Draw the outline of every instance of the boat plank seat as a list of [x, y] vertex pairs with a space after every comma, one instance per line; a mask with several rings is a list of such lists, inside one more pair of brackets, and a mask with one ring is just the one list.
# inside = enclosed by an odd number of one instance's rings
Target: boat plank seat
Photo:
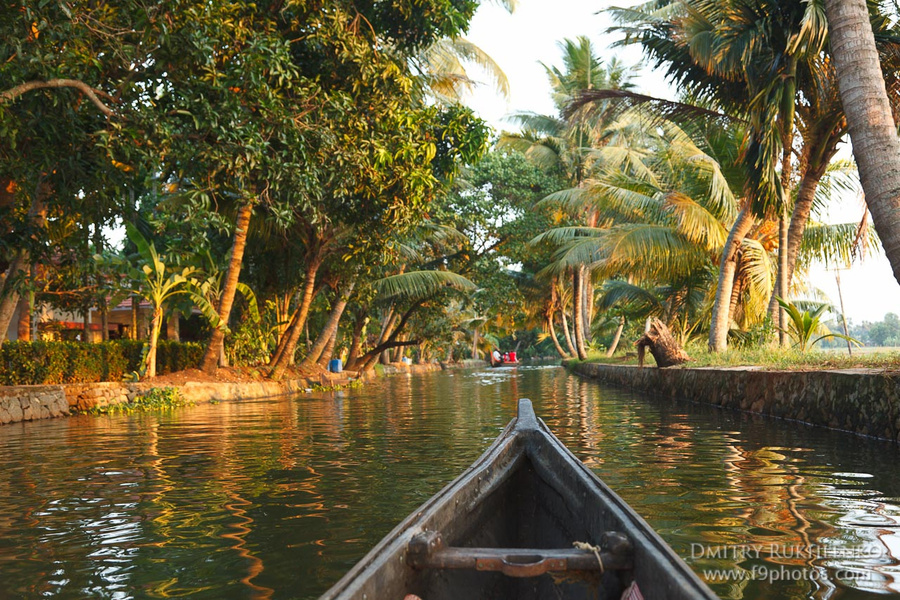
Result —
[[535, 577], [550, 572], [628, 570], [633, 568], [633, 547], [625, 536], [617, 532], [607, 532], [601, 539], [601, 543], [596, 553], [592, 550], [574, 548], [552, 549], [518, 548], [488, 548], [446, 547], [439, 532], [425, 531], [412, 538], [407, 546], [407, 565], [417, 569], [468, 569], [482, 571], [498, 571], [509, 577]]

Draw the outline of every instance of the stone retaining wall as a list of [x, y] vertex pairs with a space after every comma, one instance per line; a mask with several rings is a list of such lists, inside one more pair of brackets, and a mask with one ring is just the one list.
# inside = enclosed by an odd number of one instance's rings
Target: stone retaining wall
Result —
[[0, 424], [5, 424], [64, 416], [93, 408], [129, 402], [137, 395], [156, 387], [176, 387], [186, 400], [196, 403], [231, 400], [244, 400], [299, 393], [312, 387], [313, 383], [305, 379], [278, 382], [255, 382], [237, 383], [217, 382], [213, 383], [191, 382], [176, 386], [162, 386], [148, 382], [134, 383], [117, 383], [113, 382], [36, 386], [20, 386], [0, 387]]
[[[301, 379], [279, 382], [266, 381], [239, 383], [217, 382], [213, 383], [191, 382], [175, 386], [168, 386], [146, 382], [132, 383], [107, 382], [57, 385], [0, 387], [0, 425], [19, 422], [59, 417], [94, 408], [131, 402], [135, 396], [156, 387], [176, 387], [185, 399], [194, 403], [233, 400], [245, 400], [300, 393], [317, 385], [329, 386], [345, 385], [359, 374], [347, 371], [342, 374], [325, 374], [314, 380]], [[436, 371], [445, 368], [483, 365], [482, 361], [463, 361], [459, 363], [443, 364], [435, 363], [406, 365], [402, 363], [384, 366], [384, 374]]]
[[61, 386], [47, 385], [40, 386], [16, 386], [0, 387], [0, 424], [57, 417], [69, 414], [69, 405]]
[[848, 431], [900, 442], [900, 374], [874, 369], [835, 370], [827, 371], [771, 371], [756, 367], [720, 368], [668, 368], [664, 369], [590, 363], [571, 363], [566, 366], [574, 372], [607, 383], [667, 397], [685, 399]]

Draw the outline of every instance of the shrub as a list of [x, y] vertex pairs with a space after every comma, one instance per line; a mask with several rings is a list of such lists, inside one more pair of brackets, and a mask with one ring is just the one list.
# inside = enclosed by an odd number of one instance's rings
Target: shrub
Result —
[[[96, 382], [103, 381], [120, 381], [126, 373], [140, 370], [144, 343], [140, 341], [118, 340], [95, 344], [77, 342], [8, 342], [0, 346], [0, 385], [29, 385]], [[160, 374], [197, 367], [202, 357], [203, 347], [200, 343], [184, 343], [168, 341], [161, 343], [158, 357]]]

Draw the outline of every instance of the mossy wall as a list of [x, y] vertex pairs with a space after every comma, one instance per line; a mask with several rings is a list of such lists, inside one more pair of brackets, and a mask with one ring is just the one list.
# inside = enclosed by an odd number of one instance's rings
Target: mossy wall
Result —
[[859, 434], [900, 441], [900, 374], [873, 369], [817, 371], [771, 371], [756, 367], [716, 368], [673, 368], [663, 369], [589, 363], [569, 363], [568, 368], [578, 374], [606, 383], [660, 396], [690, 400], [838, 429], [850, 431]]

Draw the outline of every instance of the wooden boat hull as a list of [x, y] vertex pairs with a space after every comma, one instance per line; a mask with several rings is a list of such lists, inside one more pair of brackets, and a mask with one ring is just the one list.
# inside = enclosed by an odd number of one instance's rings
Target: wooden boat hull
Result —
[[[630, 584], [636, 582], [645, 599], [716, 599], [715, 595], [636, 513], [568, 450], [534, 414], [529, 400], [520, 400], [518, 416], [471, 467], [402, 522], [323, 596], [321, 600], [402, 600], [410, 593], [424, 600], [483, 600], [503, 598], [619, 599]], [[612, 568], [511, 577], [501, 572], [480, 570], [488, 561], [477, 561], [477, 569], [421, 568], [413, 550], [424, 532], [440, 532], [444, 543], [458, 554], [485, 552], [498, 548], [546, 549], [550, 556], [554, 549], [572, 549], [573, 541], [597, 545], [607, 532], [619, 532], [631, 542], [626, 567]], [[538, 556], [527, 558], [507, 558], [510, 571], [536, 570]], [[603, 553], [608, 567], [617, 561], [616, 555]], [[510, 564], [524, 560], [535, 563], [531, 565]], [[449, 553], [440, 558], [449, 565]], [[547, 559], [542, 565], [556, 564]]]

